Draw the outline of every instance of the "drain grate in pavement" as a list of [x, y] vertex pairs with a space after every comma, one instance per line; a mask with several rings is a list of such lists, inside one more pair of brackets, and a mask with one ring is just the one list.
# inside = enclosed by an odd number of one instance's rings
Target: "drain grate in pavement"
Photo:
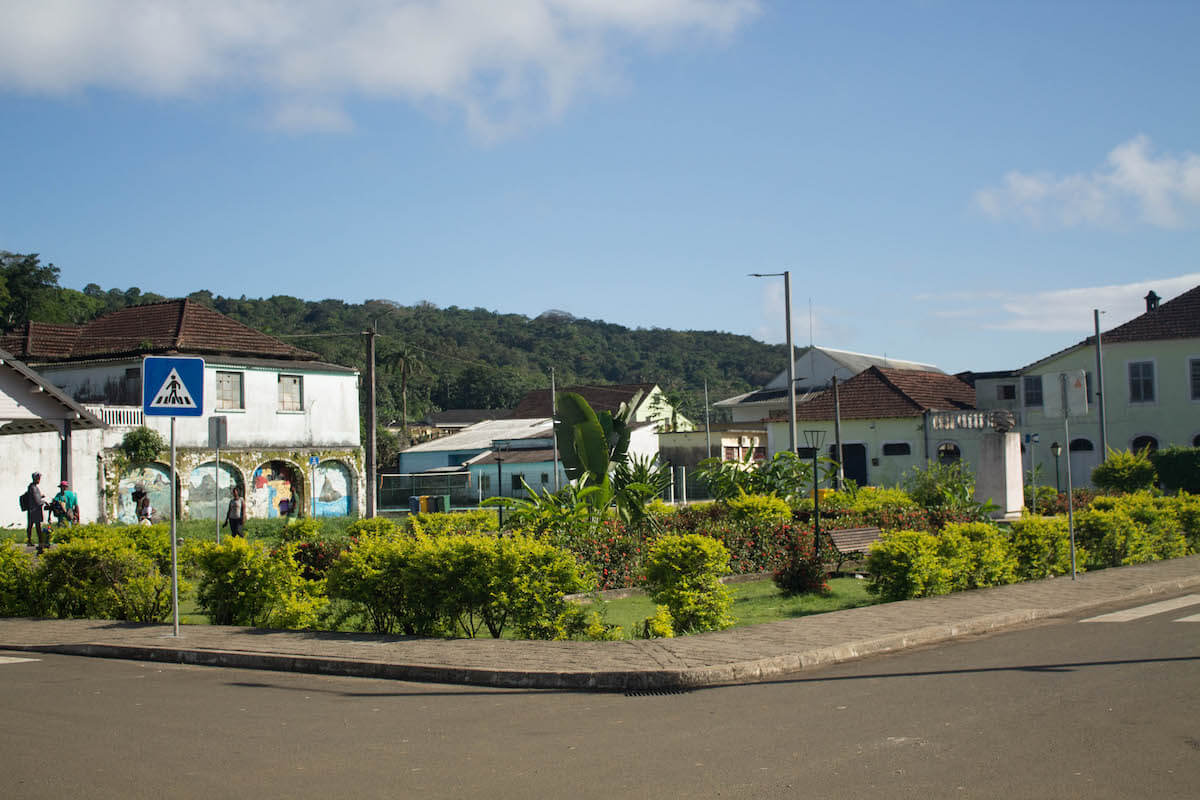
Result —
[[680, 695], [689, 693], [693, 690], [686, 688], [663, 688], [659, 689], [648, 689], [626, 690], [625, 697], [642, 697], [657, 696]]

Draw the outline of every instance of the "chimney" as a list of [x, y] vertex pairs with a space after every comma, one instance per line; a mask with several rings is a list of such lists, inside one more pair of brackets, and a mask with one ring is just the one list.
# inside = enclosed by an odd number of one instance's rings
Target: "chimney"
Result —
[[1145, 297], [1146, 307], [1146, 311], [1149, 312], [1156, 310], [1158, 307], [1160, 298], [1152, 289]]

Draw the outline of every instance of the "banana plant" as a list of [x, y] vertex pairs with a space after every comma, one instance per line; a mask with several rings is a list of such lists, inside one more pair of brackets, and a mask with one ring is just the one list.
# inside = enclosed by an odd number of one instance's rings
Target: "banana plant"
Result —
[[587, 487], [600, 489], [587, 497], [595, 508], [605, 508], [614, 500], [611, 474], [616, 465], [626, 462], [631, 433], [630, 420], [643, 393], [639, 390], [628, 403], [622, 403], [616, 411], [596, 413], [582, 396], [576, 393], [564, 393], [557, 396], [554, 428], [560, 459], [569, 480], [577, 481], [586, 478]]

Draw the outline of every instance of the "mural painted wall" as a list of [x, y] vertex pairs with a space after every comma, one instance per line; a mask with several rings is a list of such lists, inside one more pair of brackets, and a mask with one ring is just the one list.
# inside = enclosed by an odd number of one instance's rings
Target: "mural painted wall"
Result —
[[149, 494], [153, 521], [170, 520], [170, 484], [168, 468], [155, 464], [137, 466], [122, 477], [118, 485], [118, 508], [117, 515], [120, 522], [127, 524], [138, 524], [132, 496], [132, 492], [138, 483], [142, 483]]
[[[254, 518], [276, 518], [288, 514], [288, 509], [296, 497], [292, 486], [299, 486], [294, 468], [285, 462], [272, 461], [257, 468], [254, 472], [249, 493], [248, 516]], [[284, 503], [281, 514], [281, 502]]]
[[321, 517], [332, 517], [349, 516], [352, 506], [352, 479], [348, 468], [339, 461], [326, 461], [319, 464], [315, 476], [316, 498], [314, 516]]
[[193, 469], [187, 476], [187, 516], [192, 519], [205, 519], [224, 518], [233, 487], [240, 485], [236, 471], [228, 464], [222, 463], [218, 473], [215, 462], [208, 462]]

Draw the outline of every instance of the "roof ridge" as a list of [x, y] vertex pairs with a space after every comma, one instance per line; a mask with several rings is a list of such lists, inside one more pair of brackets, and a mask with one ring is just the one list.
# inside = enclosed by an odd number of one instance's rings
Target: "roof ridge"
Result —
[[188, 308], [188, 300], [186, 297], [179, 301], [180, 308], [174, 341], [174, 347], [177, 351], [181, 347], [183, 339], [184, 322], [186, 313]]
[[941, 373], [934, 373], [923, 370], [906, 370], [894, 368], [886, 368], [873, 365], [860, 374], [864, 374], [873, 370], [877, 372], [887, 386], [898, 395], [921, 411], [927, 410], [926, 406], [915, 398], [899, 385], [887, 374], [889, 371], [902, 372], [918, 372], [924, 374], [943, 374]]

